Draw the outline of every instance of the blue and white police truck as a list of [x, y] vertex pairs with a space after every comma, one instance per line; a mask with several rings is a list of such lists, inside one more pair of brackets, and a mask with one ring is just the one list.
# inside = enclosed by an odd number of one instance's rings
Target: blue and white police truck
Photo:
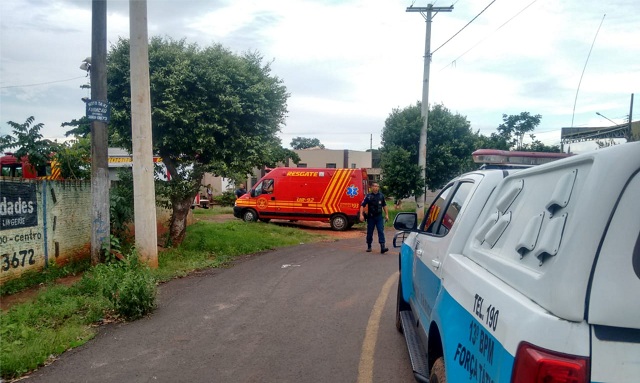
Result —
[[528, 383], [640, 382], [640, 141], [598, 150], [523, 169], [513, 167], [550, 160], [543, 155], [485, 150], [474, 153], [474, 159], [487, 164], [479, 170], [462, 175], [448, 183], [426, 211], [424, 219], [419, 223], [415, 213], [400, 213], [394, 221], [394, 247], [400, 247], [396, 326], [406, 339], [416, 380], [421, 382]]

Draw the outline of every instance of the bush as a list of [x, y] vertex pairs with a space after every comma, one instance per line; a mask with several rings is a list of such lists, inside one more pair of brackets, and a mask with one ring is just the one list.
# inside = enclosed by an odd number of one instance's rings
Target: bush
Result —
[[218, 196], [214, 196], [213, 199], [215, 203], [221, 206], [234, 206], [236, 197], [234, 191], [229, 190], [224, 192], [222, 192], [224, 193]]
[[99, 285], [99, 289], [102, 293], [110, 302], [115, 312], [126, 319], [129, 320], [137, 319], [151, 312], [156, 307], [156, 297], [157, 289], [155, 280], [152, 275], [150, 269], [144, 264], [139, 261], [138, 257], [134, 254], [129, 256], [124, 260], [106, 264], [97, 265], [94, 270], [94, 276]]

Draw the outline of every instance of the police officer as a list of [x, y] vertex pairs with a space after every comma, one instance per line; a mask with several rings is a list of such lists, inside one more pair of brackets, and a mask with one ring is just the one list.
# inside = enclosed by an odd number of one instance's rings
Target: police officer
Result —
[[368, 212], [366, 217], [367, 227], [367, 234], [366, 238], [367, 248], [366, 252], [372, 252], [371, 247], [373, 236], [374, 226], [377, 230], [378, 238], [381, 248], [381, 253], [383, 254], [389, 250], [385, 245], [384, 222], [389, 219], [387, 208], [384, 195], [379, 190], [379, 184], [374, 182], [371, 186], [372, 192], [366, 195], [360, 207], [360, 219], [365, 222], [364, 207], [368, 207]]

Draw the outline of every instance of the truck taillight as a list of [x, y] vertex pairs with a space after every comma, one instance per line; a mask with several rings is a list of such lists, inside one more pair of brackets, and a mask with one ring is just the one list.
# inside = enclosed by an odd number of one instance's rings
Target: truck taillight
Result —
[[589, 378], [589, 362], [588, 358], [558, 353], [536, 347], [523, 341], [519, 346], [516, 354], [512, 378], [512, 383], [587, 383]]

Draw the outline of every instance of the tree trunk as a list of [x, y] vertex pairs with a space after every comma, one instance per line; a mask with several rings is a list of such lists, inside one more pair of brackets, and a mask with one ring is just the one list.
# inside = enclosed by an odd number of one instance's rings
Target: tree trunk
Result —
[[193, 198], [187, 198], [189, 199], [178, 201], [172, 201], [173, 208], [172, 215], [170, 222], [170, 236], [169, 240], [171, 246], [177, 246], [182, 243], [186, 235], [187, 221], [187, 217], [192, 204]]

